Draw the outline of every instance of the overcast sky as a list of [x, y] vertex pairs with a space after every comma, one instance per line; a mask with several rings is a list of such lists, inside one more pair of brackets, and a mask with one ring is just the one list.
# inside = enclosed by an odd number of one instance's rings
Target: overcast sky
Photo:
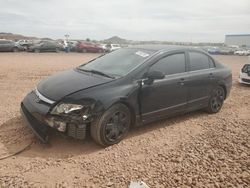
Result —
[[56, 38], [63, 38], [66, 33], [72, 38], [76, 38], [83, 39], [87, 38], [100, 40], [116, 35], [123, 38], [135, 40], [160, 40], [173, 41], [212, 42], [224, 42], [224, 34], [250, 34], [250, 0], [151, 0], [57, 0], [0, 0], [0, 32], [9, 32], [22, 34], [32, 36]]

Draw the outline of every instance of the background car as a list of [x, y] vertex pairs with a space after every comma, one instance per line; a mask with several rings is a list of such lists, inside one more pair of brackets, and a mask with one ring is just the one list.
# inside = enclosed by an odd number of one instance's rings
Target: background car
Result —
[[246, 49], [239, 49], [235, 51], [234, 54], [237, 55], [242, 56], [247, 55], [245, 56], [250, 55], [250, 51]]
[[220, 47], [219, 54], [224, 55], [233, 55], [234, 54], [234, 50], [231, 48], [222, 47], [221, 49]]
[[0, 40], [0, 51], [5, 52], [14, 52], [23, 51], [24, 49], [23, 47], [17, 44], [13, 41], [9, 40]]
[[240, 73], [239, 78], [239, 82], [241, 83], [250, 85], [250, 64], [245, 64], [241, 70]]
[[27, 51], [32, 52], [38, 52], [36, 53], [43, 52], [58, 52], [62, 49], [62, 45], [60, 45], [56, 42], [52, 41], [41, 41], [37, 43], [36, 43], [29, 47]]
[[16, 44], [23, 47], [25, 51], [26, 50], [31, 46], [32, 46], [33, 42], [32, 40], [31, 40], [20, 40], [16, 42]]
[[77, 51], [77, 47], [78, 41], [75, 41], [71, 40], [73, 41], [68, 41], [68, 46], [69, 44], [70, 51], [74, 52]]
[[88, 42], [78, 42], [78, 44], [76, 45], [76, 49], [78, 52], [82, 52], [84, 53], [89, 52], [98, 53], [102, 53], [106, 51], [100, 46], [100, 45]]
[[121, 48], [122, 47], [118, 44], [107, 44], [106, 47], [107, 51], [109, 52], [117, 50]]
[[207, 51], [209, 54], [216, 55], [220, 54], [220, 48], [218, 47], [211, 47], [207, 49]]
[[90, 130], [91, 137], [99, 144], [105, 146], [116, 144], [123, 139], [128, 132], [131, 126], [137, 126], [178, 114], [202, 109], [206, 109], [208, 113], [216, 113], [220, 111], [224, 101], [229, 95], [232, 84], [232, 74], [230, 69], [224, 66], [203, 51], [192, 48], [171, 46], [161, 47], [163, 46], [136, 46], [138, 47], [125, 48], [106, 54], [76, 68], [56, 74], [40, 82], [35, 90], [29, 93], [24, 99], [21, 104], [21, 111], [28, 124], [41, 140], [46, 143], [48, 140], [48, 128], [51, 127], [60, 132], [76, 139], [85, 139], [87, 130]]

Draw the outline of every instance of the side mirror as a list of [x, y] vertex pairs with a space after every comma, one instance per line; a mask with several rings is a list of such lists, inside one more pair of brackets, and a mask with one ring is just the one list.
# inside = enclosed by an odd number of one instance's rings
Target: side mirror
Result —
[[150, 80], [162, 79], [166, 76], [165, 75], [163, 72], [157, 71], [151, 71], [147, 73], [147, 78], [152, 79]]

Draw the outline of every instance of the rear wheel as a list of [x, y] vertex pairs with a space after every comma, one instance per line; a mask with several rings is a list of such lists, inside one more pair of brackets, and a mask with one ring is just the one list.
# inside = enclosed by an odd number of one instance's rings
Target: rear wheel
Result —
[[126, 135], [128, 133], [131, 122], [131, 115], [130, 111], [125, 105], [121, 104], [115, 104], [106, 111], [99, 120], [99, 121], [91, 125], [91, 135], [95, 142], [96, 142], [101, 145], [105, 146], [109, 146], [117, 143], [121, 141]]
[[217, 87], [213, 90], [213, 91], [209, 101], [209, 106], [208, 104], [207, 111], [210, 113], [215, 113], [219, 112], [222, 107], [222, 106], [224, 102], [225, 97], [225, 93], [224, 89], [220, 86], [219, 86]]
[[14, 47], [13, 50], [13, 52], [18, 52], [20, 50], [16, 47]]
[[40, 50], [39, 49], [35, 49], [34, 52], [36, 53], [40, 53]]

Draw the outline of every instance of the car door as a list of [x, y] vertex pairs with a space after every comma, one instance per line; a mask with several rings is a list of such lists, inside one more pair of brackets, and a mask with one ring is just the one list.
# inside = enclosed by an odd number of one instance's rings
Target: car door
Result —
[[4, 41], [1, 41], [0, 39], [0, 51], [4, 51]]
[[189, 51], [188, 54], [188, 68], [189, 80], [185, 83], [188, 87], [188, 110], [193, 110], [202, 108], [207, 106], [210, 96], [211, 91], [213, 87], [214, 79], [215, 81], [214, 72], [214, 63], [211, 58], [207, 55], [201, 52], [197, 51]]
[[7, 41], [3, 40], [2, 42], [1, 40], [1, 51], [10, 51], [9, 46], [8, 42], [9, 44], [9, 41]]
[[143, 122], [149, 122], [178, 112], [185, 111], [187, 103], [187, 88], [185, 83], [188, 79], [188, 74], [186, 71], [186, 56], [184, 51], [182, 52], [177, 52], [163, 57], [155, 63], [149, 68], [148, 72], [153, 71], [162, 71], [166, 76], [162, 79], [156, 80], [151, 84], [143, 84], [140, 95], [141, 109], [142, 118]]
[[15, 43], [11, 41], [7, 41], [6, 44], [6, 51], [12, 51], [13, 47], [13, 43]]

